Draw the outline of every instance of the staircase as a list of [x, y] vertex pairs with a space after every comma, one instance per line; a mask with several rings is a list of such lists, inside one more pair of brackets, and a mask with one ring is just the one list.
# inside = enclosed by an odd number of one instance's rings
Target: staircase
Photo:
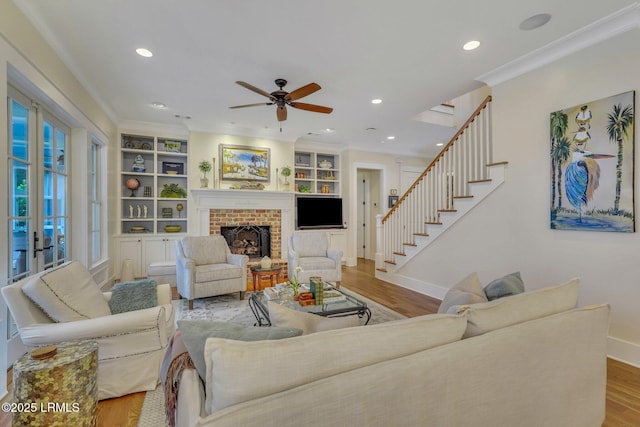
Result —
[[377, 229], [376, 277], [393, 282], [392, 275], [404, 264], [426, 247], [499, 186], [504, 180], [505, 162], [494, 163], [492, 157], [491, 112], [491, 97], [488, 96], [428, 167], [384, 217], [378, 216]]

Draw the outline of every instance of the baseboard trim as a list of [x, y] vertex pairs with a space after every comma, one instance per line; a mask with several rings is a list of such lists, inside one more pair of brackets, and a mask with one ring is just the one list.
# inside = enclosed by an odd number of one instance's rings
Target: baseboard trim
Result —
[[608, 339], [608, 356], [612, 359], [628, 364], [635, 367], [640, 368], [640, 345], [617, 338], [609, 336]]
[[409, 277], [396, 274], [386, 276], [385, 280], [389, 281], [394, 284], [423, 294], [435, 298], [442, 300], [448, 289], [434, 284], [414, 279]]

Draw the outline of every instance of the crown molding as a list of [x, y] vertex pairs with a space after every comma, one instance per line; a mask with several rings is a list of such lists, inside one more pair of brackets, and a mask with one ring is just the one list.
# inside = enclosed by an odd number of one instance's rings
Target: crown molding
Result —
[[624, 8], [531, 52], [475, 78], [475, 80], [483, 82], [492, 87], [541, 67], [591, 46], [629, 31], [640, 28], [640, 3], [636, 2]]

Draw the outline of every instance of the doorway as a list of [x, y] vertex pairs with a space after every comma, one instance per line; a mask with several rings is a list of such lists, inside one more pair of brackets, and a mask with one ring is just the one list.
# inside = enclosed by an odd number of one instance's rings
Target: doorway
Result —
[[[8, 108], [8, 151], [9, 171], [7, 179], [8, 209], [8, 277], [7, 283], [13, 283], [28, 276], [63, 263], [69, 259], [69, 237], [68, 232], [71, 228], [69, 212], [69, 166], [68, 149], [70, 129], [33, 101], [14, 88], [9, 87]], [[16, 325], [8, 311], [7, 362], [11, 364], [26, 351], [18, 335]]]
[[370, 169], [357, 169], [357, 258], [367, 259], [371, 260], [375, 259], [376, 247], [376, 217], [381, 211], [380, 197], [381, 191], [381, 175], [380, 170]]

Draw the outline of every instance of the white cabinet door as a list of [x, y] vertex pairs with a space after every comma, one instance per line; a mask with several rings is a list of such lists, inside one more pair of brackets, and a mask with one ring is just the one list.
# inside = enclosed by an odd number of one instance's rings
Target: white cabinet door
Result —
[[150, 263], [155, 262], [165, 261], [165, 239], [161, 237], [154, 237], [150, 238], [145, 238], [143, 241], [143, 265], [142, 265], [145, 275], [147, 268]]
[[141, 277], [146, 274], [146, 268], [143, 273], [141, 262], [142, 258], [142, 249], [141, 238], [124, 238], [119, 240], [117, 262], [115, 267], [116, 271], [116, 277], [119, 279], [121, 275], [122, 263], [125, 259], [129, 259], [133, 261], [134, 267], [134, 273], [135, 277]]

